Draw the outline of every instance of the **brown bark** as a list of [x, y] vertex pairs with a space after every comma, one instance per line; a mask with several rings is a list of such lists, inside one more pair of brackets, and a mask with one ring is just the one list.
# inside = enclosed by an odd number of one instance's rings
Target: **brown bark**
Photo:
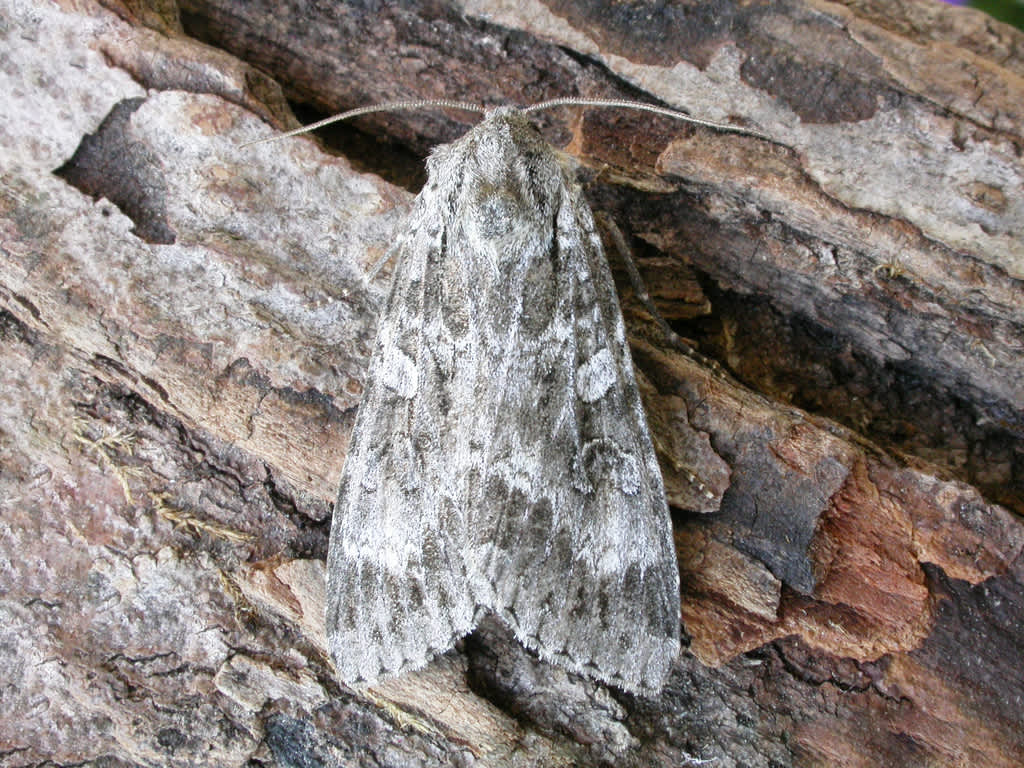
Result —
[[[235, 3], [64, 5], [7, 0], [1, 9], [8, 50], [0, 78], [6, 113], [0, 124], [0, 363], [4, 384], [0, 398], [0, 656], [7, 671], [0, 703], [0, 763], [129, 765], [538, 764], [682, 765], [689, 758], [717, 758], [715, 765], [1018, 765], [1024, 762], [1024, 525], [1024, 250], [1022, 34], [966, 9], [909, 3], [633, 4], [467, 2], [330, 5]], [[572, 94], [659, 100], [704, 118], [748, 125], [778, 140], [722, 134], [636, 113], [559, 111], [537, 117], [547, 135], [574, 156], [592, 202], [627, 232], [661, 311], [737, 378], [720, 377], [667, 347], [620, 281], [648, 413], [674, 509], [688, 647], [660, 698], [639, 700], [540, 663], [491, 623], [425, 670], [359, 693], [337, 684], [323, 648], [323, 564], [333, 498], [388, 276], [361, 282], [402, 224], [423, 151], [464, 131], [466, 115], [423, 112], [373, 116], [326, 134], [334, 155], [307, 137], [241, 149], [237, 144], [294, 124], [285, 96], [307, 116], [401, 97], [523, 103]]]

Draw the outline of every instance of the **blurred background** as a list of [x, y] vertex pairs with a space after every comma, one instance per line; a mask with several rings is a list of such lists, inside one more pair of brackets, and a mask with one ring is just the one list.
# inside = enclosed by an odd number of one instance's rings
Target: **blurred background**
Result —
[[971, 2], [960, 0], [944, 0], [951, 3], [979, 9], [999, 20], [1013, 25], [1019, 29], [1024, 29], [1024, 3], [1019, 0], [975, 0]]

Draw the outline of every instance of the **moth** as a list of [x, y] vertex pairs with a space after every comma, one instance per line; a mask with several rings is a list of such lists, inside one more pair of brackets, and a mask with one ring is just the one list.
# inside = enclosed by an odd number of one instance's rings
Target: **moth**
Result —
[[639, 395], [617, 295], [591, 210], [556, 154], [518, 109], [497, 108], [454, 143], [437, 147], [427, 161], [428, 180], [388, 255], [395, 269], [342, 474], [328, 547], [326, 624], [329, 647], [340, 680], [363, 685], [421, 667], [470, 632], [489, 611], [508, 624], [519, 641], [546, 661], [632, 692], [651, 693], [662, 688], [680, 648], [679, 576], [663, 482]]

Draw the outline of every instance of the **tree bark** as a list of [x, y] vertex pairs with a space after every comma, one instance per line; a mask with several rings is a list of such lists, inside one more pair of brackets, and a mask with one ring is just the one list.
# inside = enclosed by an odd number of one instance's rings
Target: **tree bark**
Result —
[[[0, 700], [0, 760], [6, 765], [674, 765], [713, 758], [720, 766], [883, 765], [1017, 766], [1024, 762], [1024, 449], [1024, 78], [1024, 35], [976, 12], [935, 3], [617, 3], [465, 1], [380, 4], [1, 2], [6, 42], [0, 139], [0, 365], [4, 383], [0, 405], [0, 656], [8, 672]], [[537, 115], [538, 127], [569, 156], [592, 203], [625, 231], [660, 312], [730, 373], [724, 376], [671, 348], [620, 279], [635, 361], [673, 510], [687, 645], [660, 697], [640, 699], [545, 665], [491, 620], [426, 669], [359, 692], [337, 683], [324, 648], [324, 565], [331, 509], [390, 271], [363, 280], [403, 225], [427, 150], [465, 131], [466, 114], [423, 111], [374, 115], [311, 137], [239, 147], [315, 116], [394, 99], [427, 98], [526, 104], [568, 95], [652, 101], [772, 136], [735, 135], [627, 111], [561, 109]]]

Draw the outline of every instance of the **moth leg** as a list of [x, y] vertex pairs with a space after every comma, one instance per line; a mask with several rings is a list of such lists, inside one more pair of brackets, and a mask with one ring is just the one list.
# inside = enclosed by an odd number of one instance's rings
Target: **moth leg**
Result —
[[702, 354], [682, 337], [674, 331], [658, 310], [645, 286], [629, 246], [621, 230], [610, 216], [598, 211], [594, 216], [610, 236], [625, 265], [635, 295], [650, 315], [664, 336], [666, 342], [691, 359], [721, 376], [727, 376], [726, 372], [718, 362]]
[[386, 253], [381, 256], [371, 267], [364, 277], [364, 281], [367, 285], [373, 280], [385, 265], [395, 257], [394, 249], [389, 248]]
[[382, 256], [371, 266], [370, 270], [359, 277], [359, 282], [358, 286], [351, 286], [347, 287], [340, 292], [340, 296], [344, 298], [348, 297], [356, 287], [362, 290], [367, 290], [373, 280], [386, 264], [395, 257], [394, 249], [388, 249], [386, 253]]
[[[720, 364], [697, 351], [671, 328], [657, 309], [645, 286], [629, 247], [622, 232], [610, 217], [602, 213], [595, 213], [601, 224], [609, 233], [625, 264], [635, 294], [650, 314], [670, 345], [719, 376], [728, 379], [729, 375]], [[691, 485], [708, 499], [712, 499], [716, 496], [692, 469], [673, 460], [675, 470], [683, 474]], [[657, 434], [652, 432], [652, 440], [658, 453], [663, 456], [672, 456], [672, 452], [659, 442]]]

